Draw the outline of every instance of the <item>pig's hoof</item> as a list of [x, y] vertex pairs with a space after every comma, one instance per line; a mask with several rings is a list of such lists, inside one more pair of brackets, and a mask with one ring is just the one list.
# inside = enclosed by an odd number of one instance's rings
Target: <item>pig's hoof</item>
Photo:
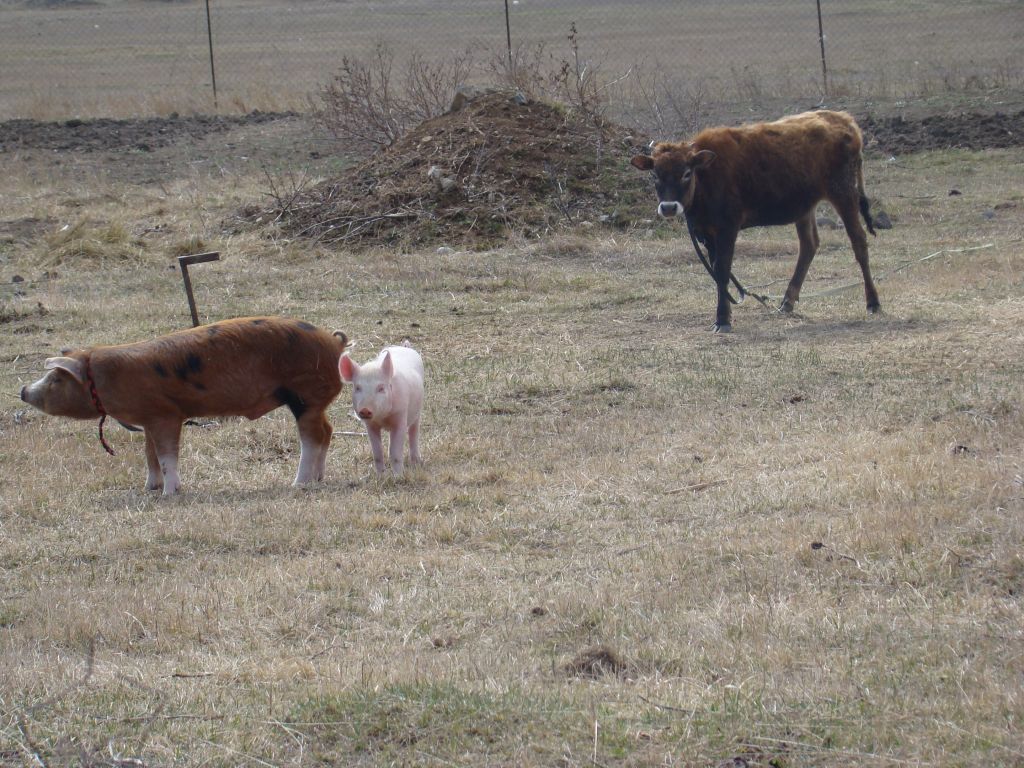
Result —
[[732, 333], [732, 327], [730, 323], [716, 323], [713, 328], [715, 333]]

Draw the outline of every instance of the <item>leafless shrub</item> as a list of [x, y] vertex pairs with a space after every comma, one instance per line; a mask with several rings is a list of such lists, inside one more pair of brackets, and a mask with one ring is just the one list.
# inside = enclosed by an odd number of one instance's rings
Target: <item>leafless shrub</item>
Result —
[[543, 41], [532, 45], [518, 44], [509, 51], [502, 49], [494, 51], [485, 65], [485, 75], [497, 85], [521, 92], [531, 99], [552, 98], [555, 84], [554, 73], [558, 71], [554, 56], [547, 49]]
[[412, 125], [444, 113], [449, 107], [457, 87], [468, 80], [476, 67], [475, 59], [471, 50], [467, 49], [436, 62], [428, 62], [418, 51], [411, 54], [406, 66], [406, 78], [403, 87], [403, 103]]
[[707, 84], [701, 80], [689, 82], [665, 74], [665, 69], [659, 66], [639, 63], [633, 67], [628, 90], [622, 98], [623, 108], [633, 126], [647, 133], [662, 136], [693, 135], [706, 125], [709, 109], [709, 94]]
[[396, 72], [395, 52], [383, 42], [378, 42], [367, 59], [343, 56], [341, 70], [312, 98], [311, 109], [313, 121], [336, 138], [358, 149], [378, 149], [393, 145], [409, 128], [446, 111], [457, 85], [466, 80], [474, 68], [472, 52], [468, 50], [434, 62], [428, 62], [417, 51], [410, 54], [399, 76]]

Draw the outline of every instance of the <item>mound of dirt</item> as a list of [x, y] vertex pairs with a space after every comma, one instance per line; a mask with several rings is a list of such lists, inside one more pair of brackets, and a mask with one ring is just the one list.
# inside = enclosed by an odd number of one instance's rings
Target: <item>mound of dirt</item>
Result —
[[628, 164], [638, 142], [622, 127], [588, 118], [560, 106], [526, 99], [519, 93], [492, 92], [476, 98], [463, 108], [422, 123], [393, 146], [334, 178], [284, 199], [279, 195], [274, 210], [248, 212], [278, 221], [287, 234], [348, 246], [381, 245], [419, 246], [445, 243], [484, 248], [511, 234], [532, 238], [564, 226], [591, 224], [624, 225], [651, 212], [650, 180]]

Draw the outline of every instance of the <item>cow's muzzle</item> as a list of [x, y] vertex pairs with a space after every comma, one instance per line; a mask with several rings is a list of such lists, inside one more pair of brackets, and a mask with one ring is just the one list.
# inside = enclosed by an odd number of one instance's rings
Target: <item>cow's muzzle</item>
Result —
[[658, 215], [663, 218], [672, 218], [683, 213], [683, 206], [677, 202], [661, 202], [658, 207]]

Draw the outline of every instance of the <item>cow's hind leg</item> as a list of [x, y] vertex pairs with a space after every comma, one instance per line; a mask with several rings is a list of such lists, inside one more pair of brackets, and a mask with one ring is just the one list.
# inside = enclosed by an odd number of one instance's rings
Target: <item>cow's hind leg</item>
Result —
[[331, 439], [332, 429], [323, 411], [308, 408], [297, 420], [300, 443], [300, 459], [297, 473], [293, 485], [303, 485], [324, 480], [326, 459]]
[[867, 311], [874, 314], [880, 310], [880, 304], [877, 292], [871, 276], [867, 242], [867, 235], [860, 220], [859, 197], [855, 190], [851, 190], [851, 194], [840, 199], [831, 199], [832, 203], [842, 220], [854, 251], [855, 256], [863, 275]]
[[799, 253], [796, 267], [779, 308], [780, 311], [790, 313], [799, 299], [801, 288], [813, 259], [819, 246], [819, 237], [813, 207], [807, 214], [796, 221], [796, 229], [799, 240]]

